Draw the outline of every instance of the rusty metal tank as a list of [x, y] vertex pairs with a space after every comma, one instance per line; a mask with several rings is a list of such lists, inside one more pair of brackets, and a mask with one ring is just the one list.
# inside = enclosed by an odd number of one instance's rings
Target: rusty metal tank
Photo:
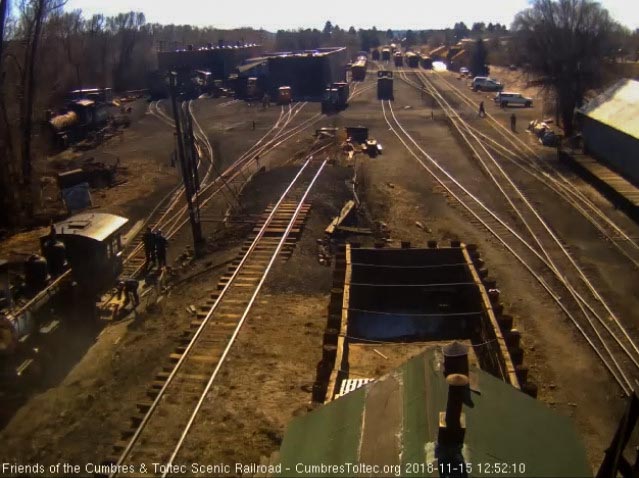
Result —
[[58, 132], [64, 131], [73, 127], [77, 125], [79, 120], [77, 115], [75, 111], [70, 111], [62, 115], [58, 115], [50, 119], [49, 122], [55, 131]]
[[33, 314], [26, 312], [17, 317], [10, 314], [0, 313], [0, 356], [5, 355], [9, 355], [16, 351], [21, 339], [35, 330], [35, 320]]

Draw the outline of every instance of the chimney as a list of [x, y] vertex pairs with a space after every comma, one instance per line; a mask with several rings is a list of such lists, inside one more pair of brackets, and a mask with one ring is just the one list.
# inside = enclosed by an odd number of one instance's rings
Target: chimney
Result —
[[455, 448], [463, 446], [466, 426], [465, 417], [462, 411], [465, 397], [468, 392], [469, 378], [468, 346], [455, 341], [443, 347], [442, 351], [444, 356], [443, 372], [448, 386], [448, 397], [445, 411], [439, 413], [439, 430], [438, 441], [441, 446]]
[[452, 374], [460, 374], [468, 376], [469, 372], [468, 351], [468, 346], [455, 341], [443, 347], [442, 350], [444, 357], [444, 375], [447, 377]]
[[468, 390], [469, 379], [467, 375], [452, 373], [445, 378], [448, 385], [448, 398], [445, 412], [440, 412], [438, 441], [440, 445], [447, 447], [462, 447], [466, 429], [465, 416], [462, 411], [464, 398]]

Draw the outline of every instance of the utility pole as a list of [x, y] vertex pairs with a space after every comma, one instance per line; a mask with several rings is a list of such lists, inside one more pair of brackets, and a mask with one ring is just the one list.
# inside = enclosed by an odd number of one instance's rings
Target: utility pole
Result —
[[188, 133], [188, 136], [191, 148], [190, 149], [190, 159], [189, 163], [192, 170], [192, 173], [191, 177], [193, 178], [195, 191], [200, 191], [200, 182], [197, 164], [197, 156], [198, 156], [195, 139], [193, 131], [193, 127], [191, 115], [187, 113], [186, 117]]
[[178, 106], [176, 97], [177, 79], [177, 74], [174, 72], [170, 72], [169, 83], [174, 118], [176, 129], [178, 152], [178, 159], [181, 166], [186, 198], [194, 244], [194, 251], [197, 257], [203, 254], [204, 246], [204, 241], [203, 239], [198, 205], [193, 203], [193, 197], [197, 193], [194, 184], [194, 180], [189, 159], [191, 158], [193, 150], [191, 146], [188, 156], [185, 149], [185, 139], [187, 139], [183, 134], [181, 110]]

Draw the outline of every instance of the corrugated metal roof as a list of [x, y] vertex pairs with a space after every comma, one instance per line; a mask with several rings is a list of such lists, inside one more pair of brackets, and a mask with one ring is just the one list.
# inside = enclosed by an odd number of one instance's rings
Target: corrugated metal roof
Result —
[[[400, 470], [401, 476], [436, 476], [439, 413], [446, 410], [448, 387], [441, 369], [443, 357], [438, 349], [430, 348], [387, 375], [292, 421], [287, 430], [280, 450], [281, 476], [352, 476], [354, 471], [343, 468], [345, 463], [365, 463], [370, 465], [393, 466]], [[583, 446], [569, 418], [561, 415], [502, 381], [471, 365], [470, 372], [476, 379], [477, 386], [468, 393], [464, 407], [466, 431], [462, 453], [464, 459], [472, 468], [468, 476], [494, 476], [496, 470], [484, 468], [487, 463], [519, 464], [502, 468], [499, 476], [570, 477], [592, 477]], [[308, 468], [321, 465], [331, 467], [328, 471]]]
[[625, 79], [619, 81], [582, 107], [578, 112], [590, 118], [620, 131], [639, 140], [639, 81]]
[[98, 241], [103, 241], [114, 233], [118, 231], [128, 222], [127, 218], [107, 213], [81, 213], [73, 216], [64, 221], [54, 224], [57, 234], [62, 236], [75, 235], [86, 237]]

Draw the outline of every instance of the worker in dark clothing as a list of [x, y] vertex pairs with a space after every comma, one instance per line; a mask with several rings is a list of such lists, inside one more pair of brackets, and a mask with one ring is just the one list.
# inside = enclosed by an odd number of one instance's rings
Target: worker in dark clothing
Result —
[[510, 118], [511, 131], [516, 132], [516, 116], [514, 112], [513, 112]]
[[156, 233], [155, 242], [155, 247], [158, 263], [159, 268], [166, 266], [166, 249], [168, 245], [168, 240], [163, 236], [161, 231], [159, 229]]
[[124, 291], [126, 295], [126, 302], [132, 298], [134, 307], [136, 307], [139, 305], [140, 301], [138, 293], [138, 280], [132, 278], [128, 278], [124, 283]]
[[479, 105], [479, 109], [478, 116], [481, 117], [485, 117], [486, 115], [484, 106], [484, 102], [482, 100]]
[[156, 237], [151, 228], [152, 227], [148, 227], [143, 236], [143, 243], [146, 261], [147, 266], [155, 264], [156, 260], [156, 247], [155, 243], [156, 241]]

